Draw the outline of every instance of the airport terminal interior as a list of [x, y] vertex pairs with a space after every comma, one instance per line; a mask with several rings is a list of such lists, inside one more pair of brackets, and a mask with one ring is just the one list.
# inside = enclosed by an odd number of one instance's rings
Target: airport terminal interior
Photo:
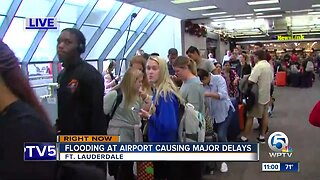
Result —
[[[272, 132], [280, 131], [285, 133], [293, 150], [292, 158], [269, 158], [270, 149], [267, 143], [260, 146], [260, 160], [256, 162], [228, 162], [228, 172], [222, 172], [217, 168], [203, 175], [203, 179], [228, 180], [266, 179], [289, 180], [320, 180], [320, 174], [318, 168], [320, 161], [318, 157], [320, 140], [320, 129], [311, 125], [309, 121], [309, 115], [315, 104], [320, 100], [320, 0], [189, 0], [16, 0], [0, 0], [0, 39], [10, 47], [20, 61], [20, 67], [28, 79], [36, 95], [48, 114], [53, 126], [58, 116], [57, 99], [57, 80], [59, 73], [63, 68], [57, 56], [57, 39], [64, 28], [77, 28], [83, 33], [86, 39], [85, 50], [81, 57], [100, 72], [103, 77], [111, 62], [116, 61], [115, 74], [124, 74], [129, 66], [130, 61], [137, 53], [149, 55], [155, 53], [167, 60], [169, 48], [175, 48], [180, 56], [187, 56], [186, 52], [191, 45], [199, 50], [201, 57], [224, 66], [224, 61], [234, 58], [238, 60], [239, 54], [245, 54], [246, 62], [251, 65], [256, 42], [260, 42], [273, 63], [275, 77], [273, 110], [270, 114], [267, 138]], [[292, 173], [270, 172], [261, 172], [261, 162], [299, 162], [299, 172]], [[50, 17], [55, 19], [57, 28], [49, 29], [27, 29], [28, 21], [32, 18], [44, 18]], [[297, 73], [304, 73], [303, 63], [310, 59], [313, 63], [312, 76], [296, 78], [291, 68], [291, 60], [298, 69]], [[253, 141], [260, 133], [254, 129], [252, 134], [248, 138]], [[285, 72], [284, 82], [280, 82], [276, 76], [281, 72]], [[254, 128], [259, 125], [255, 119]], [[108, 174], [107, 179], [114, 180]]]

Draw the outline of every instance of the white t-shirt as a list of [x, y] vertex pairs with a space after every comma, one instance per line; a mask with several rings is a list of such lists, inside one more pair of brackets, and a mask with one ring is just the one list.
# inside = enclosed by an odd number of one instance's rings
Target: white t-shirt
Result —
[[265, 60], [260, 60], [262, 61], [257, 62], [253, 69], [249, 78], [249, 81], [251, 81], [258, 84], [258, 103], [261, 104], [265, 105], [266, 104], [270, 101], [270, 91], [271, 85], [273, 78], [273, 74], [272, 69], [269, 63]]

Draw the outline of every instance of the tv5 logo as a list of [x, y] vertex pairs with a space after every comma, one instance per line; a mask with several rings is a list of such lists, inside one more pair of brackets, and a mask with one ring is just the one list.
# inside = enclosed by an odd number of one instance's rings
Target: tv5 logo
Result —
[[56, 144], [54, 143], [25, 143], [24, 148], [24, 160], [56, 160]]

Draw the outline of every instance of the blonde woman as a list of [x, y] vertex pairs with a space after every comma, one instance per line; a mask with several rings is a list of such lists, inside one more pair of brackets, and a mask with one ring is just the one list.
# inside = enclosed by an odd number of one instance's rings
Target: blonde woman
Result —
[[[147, 78], [149, 82], [154, 89], [153, 98], [153, 108], [148, 112], [144, 110], [140, 110], [140, 114], [142, 118], [146, 118], [148, 122], [148, 140], [151, 142], [177, 142], [178, 140], [179, 109], [179, 103], [182, 102], [183, 104], [183, 100], [179, 94], [178, 89], [170, 78], [167, 66], [166, 61], [156, 56], [150, 56], [147, 62], [146, 69]], [[179, 175], [178, 165], [173, 162], [154, 162], [154, 173], [155, 179], [179, 179]]]
[[[146, 73], [146, 60], [142, 55], [138, 55], [133, 57], [130, 62], [130, 67], [138, 69], [144, 73], [142, 85], [141, 91], [143, 91], [143, 97], [147, 98], [147, 95], [151, 95], [152, 94], [151, 87], [148, 81]], [[144, 94], [145, 93], [147, 94]]]
[[[114, 114], [109, 124], [107, 133], [110, 135], [116, 135], [121, 137], [120, 142], [142, 142], [141, 121], [138, 113], [132, 109], [141, 109], [143, 105], [143, 101], [139, 95], [139, 90], [142, 86], [143, 74], [140, 70], [133, 68], [129, 68], [125, 74], [121, 83], [110, 91], [104, 98], [104, 113], [109, 114], [113, 109], [118, 93], [122, 93], [123, 97], [121, 102], [116, 109]], [[119, 162], [118, 172], [114, 172], [110, 175], [115, 175], [117, 180], [122, 179], [127, 180], [134, 179], [133, 170], [133, 162]], [[117, 91], [118, 87], [120, 91]]]

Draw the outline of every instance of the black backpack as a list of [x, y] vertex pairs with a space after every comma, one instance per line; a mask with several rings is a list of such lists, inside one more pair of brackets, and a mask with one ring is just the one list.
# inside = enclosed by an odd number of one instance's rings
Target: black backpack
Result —
[[120, 89], [115, 90], [117, 91], [116, 103], [115, 104], [113, 107], [112, 111], [108, 114], [106, 115], [105, 116], [107, 123], [107, 129], [109, 125], [109, 123], [113, 117], [114, 114], [116, 110], [122, 101], [123, 97], [123, 95]]

